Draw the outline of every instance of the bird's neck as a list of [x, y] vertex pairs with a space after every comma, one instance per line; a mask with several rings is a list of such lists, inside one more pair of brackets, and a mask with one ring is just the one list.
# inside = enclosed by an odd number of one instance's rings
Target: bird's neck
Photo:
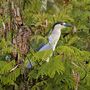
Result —
[[61, 29], [59, 29], [55, 28], [52, 32], [52, 34], [59, 35], [61, 34]]
[[60, 37], [61, 33], [61, 29], [54, 29], [49, 37], [49, 42], [52, 47], [53, 50], [55, 50], [55, 48]]

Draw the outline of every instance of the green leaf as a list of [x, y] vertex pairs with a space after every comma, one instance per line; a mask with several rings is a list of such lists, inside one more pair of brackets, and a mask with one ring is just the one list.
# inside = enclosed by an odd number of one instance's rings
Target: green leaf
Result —
[[44, 63], [39, 69], [38, 76], [40, 76], [41, 74], [41, 76], [45, 75], [50, 77], [53, 78], [57, 71], [58, 75], [59, 74], [64, 72], [64, 67], [60, 56], [57, 56], [55, 57], [47, 63]]

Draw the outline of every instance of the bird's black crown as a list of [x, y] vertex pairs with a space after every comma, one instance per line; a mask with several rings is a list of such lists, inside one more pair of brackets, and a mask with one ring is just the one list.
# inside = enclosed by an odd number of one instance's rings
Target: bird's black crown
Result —
[[54, 24], [52, 28], [56, 27], [54, 26], [58, 24], [64, 25], [62, 24], [65, 22], [60, 22], [62, 21], [58, 22], [54, 23]]

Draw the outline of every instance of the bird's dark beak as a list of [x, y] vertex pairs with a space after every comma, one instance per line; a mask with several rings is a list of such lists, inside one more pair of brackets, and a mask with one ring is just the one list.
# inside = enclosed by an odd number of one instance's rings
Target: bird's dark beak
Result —
[[63, 25], [67, 27], [73, 27], [73, 25], [71, 24], [64, 23]]

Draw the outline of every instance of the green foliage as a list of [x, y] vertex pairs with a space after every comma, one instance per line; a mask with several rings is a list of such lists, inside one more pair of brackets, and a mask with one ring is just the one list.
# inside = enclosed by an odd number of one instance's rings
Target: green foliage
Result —
[[[74, 79], [72, 71], [74, 71], [80, 75], [80, 81], [78, 86], [78, 90], [89, 90], [90, 88], [90, 38], [90, 0], [71, 0], [66, 4], [64, 4], [62, 0], [55, 0], [54, 4], [52, 4], [50, 8], [46, 8], [48, 9], [44, 12], [41, 11], [41, 6], [42, 4], [40, 0], [26, 0], [28, 1], [22, 0], [16, 0], [16, 2], [14, 1], [17, 5], [20, 5], [21, 9], [21, 11], [23, 6], [22, 16], [26, 25], [32, 28], [32, 37], [31, 35], [30, 40], [29, 47], [30, 45], [30, 50], [24, 59], [22, 56], [23, 63], [18, 66], [14, 71], [10, 72], [10, 70], [14, 68], [16, 65], [14, 58], [12, 58], [11, 54], [14, 48], [15, 48], [13, 44], [11, 42], [11, 33], [9, 30], [7, 40], [5, 40], [0, 34], [0, 90], [8, 90], [3, 88], [4, 87], [10, 86], [11, 87], [12, 85], [16, 88], [17, 85], [17, 90], [21, 90], [21, 86], [27, 90], [75, 90], [76, 83]], [[41, 43], [45, 44], [48, 42], [47, 38], [49, 34], [48, 32], [50, 31], [52, 23], [56, 22], [58, 21], [63, 21], [71, 23], [75, 25], [77, 29], [76, 33], [74, 34], [71, 33], [73, 30], [72, 28], [68, 28], [64, 30], [62, 30], [62, 34], [57, 46], [56, 50], [53, 52], [50, 50], [43, 51], [39, 52], [37, 51], [38, 47], [41, 47]], [[29, 60], [33, 65], [33, 66], [29, 71], [25, 66], [27, 65], [28, 61]], [[4, 22], [8, 22], [10, 18], [11, 17], [7, 14], [8, 15], [4, 15], [3, 20]], [[2, 27], [2, 16], [0, 16], [0, 26], [1, 28]], [[2, 5], [0, 6], [5, 6], [5, 1], [0, 1]], [[65, 34], [70, 33], [70, 34], [65, 37], [62, 36]], [[46, 62], [47, 58], [50, 57], [50, 60], [49, 62]], [[54, 10], [56, 6], [60, 10]], [[51, 58], [50, 56], [51, 54], [52, 52], [53, 54]], [[0, 32], [1, 31], [3, 31], [1, 29], [0, 27]], [[24, 2], [26, 5], [24, 6]]]
[[35, 36], [31, 37], [30, 42], [31, 42], [31, 46], [35, 51], [41, 47], [43, 45], [47, 43], [47, 39], [39, 35], [33, 35]]
[[7, 75], [3, 74], [5, 75], [1, 76], [0, 81], [1, 79], [1, 83], [5, 84], [4, 85], [8, 84], [9, 85], [14, 85], [16, 83], [13, 83], [17, 80], [16, 79], [20, 74], [20, 70], [18, 69], [16, 70], [15, 71], [15, 72], [10, 73]]
[[55, 59], [53, 60], [48, 63], [46, 63], [39, 68], [39, 75], [44, 76], [42, 75], [50, 76], [48, 77], [53, 78], [55, 75], [55, 73], [61, 74], [60, 73], [64, 72], [64, 67], [62, 62], [61, 62], [59, 57], [58, 56], [52, 59]]

